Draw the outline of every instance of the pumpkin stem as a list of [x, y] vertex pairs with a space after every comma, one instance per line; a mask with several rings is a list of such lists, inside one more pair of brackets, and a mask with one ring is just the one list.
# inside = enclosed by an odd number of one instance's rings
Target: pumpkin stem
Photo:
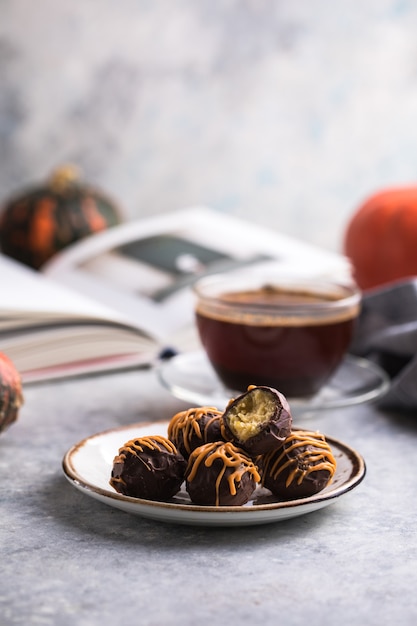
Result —
[[58, 192], [64, 192], [80, 180], [80, 169], [75, 165], [71, 164], [67, 164], [59, 167], [53, 171], [49, 179], [49, 186], [53, 191]]

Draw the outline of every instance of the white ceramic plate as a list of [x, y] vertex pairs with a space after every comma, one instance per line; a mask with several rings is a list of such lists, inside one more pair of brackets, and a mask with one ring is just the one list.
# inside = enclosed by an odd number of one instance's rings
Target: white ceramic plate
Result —
[[[371, 401], [383, 395], [389, 389], [390, 381], [386, 373], [370, 361], [348, 355], [344, 360], [327, 385], [315, 395], [306, 399], [296, 398], [287, 398], [290, 404], [293, 417], [304, 416], [315, 412], [351, 406]], [[190, 403], [194, 406], [214, 406], [223, 411], [230, 399], [242, 392], [228, 389], [221, 383], [203, 351], [198, 351], [180, 354], [159, 363], [156, 368], [158, 378], [162, 385], [176, 397]]]
[[169, 502], [155, 502], [122, 495], [116, 492], [109, 484], [113, 460], [121, 446], [132, 438], [148, 435], [166, 435], [168, 422], [154, 422], [152, 423], [140, 423], [96, 434], [83, 440], [69, 449], [63, 460], [63, 470], [70, 483], [84, 494], [123, 511], [159, 521], [193, 525], [212, 526], [241, 526], [276, 522], [309, 513], [329, 505], [358, 485], [364, 478], [366, 470], [363, 458], [355, 451], [340, 441], [327, 437], [337, 462], [337, 469], [332, 483], [319, 493], [311, 497], [285, 502], [278, 501], [267, 490], [259, 488], [250, 502], [243, 506], [230, 507], [198, 506], [192, 504], [184, 488]]

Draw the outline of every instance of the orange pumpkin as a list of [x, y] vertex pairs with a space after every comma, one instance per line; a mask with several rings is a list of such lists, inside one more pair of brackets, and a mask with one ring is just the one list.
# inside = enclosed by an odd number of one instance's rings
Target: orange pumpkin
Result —
[[55, 254], [70, 244], [94, 233], [118, 224], [122, 221], [118, 207], [102, 192], [87, 185], [80, 180], [77, 168], [69, 164], [54, 171], [48, 181], [23, 191], [7, 201], [0, 216], [0, 244], [2, 253], [38, 270]]
[[343, 245], [346, 256], [351, 260], [356, 281], [361, 288], [365, 290], [387, 284], [397, 280], [417, 276], [417, 186], [410, 186], [385, 189], [369, 197], [358, 209], [353, 215], [347, 226]]
[[23, 402], [22, 384], [20, 375], [13, 362], [4, 354], [0, 352], [0, 432], [6, 430], [17, 418]]

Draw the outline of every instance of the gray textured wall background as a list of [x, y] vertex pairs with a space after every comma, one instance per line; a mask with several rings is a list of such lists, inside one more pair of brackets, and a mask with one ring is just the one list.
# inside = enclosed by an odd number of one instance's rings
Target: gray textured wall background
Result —
[[0, 0], [0, 201], [24, 184], [42, 179], [59, 163], [70, 161], [80, 164], [87, 179], [103, 187], [121, 202], [128, 219], [202, 203], [222, 211], [242, 216], [332, 249], [339, 249], [343, 230], [352, 211], [367, 195], [382, 187], [416, 181], [417, 154], [417, 3], [410, 0], [353, 0], [342, 2], [325, 0], [41, 0]]

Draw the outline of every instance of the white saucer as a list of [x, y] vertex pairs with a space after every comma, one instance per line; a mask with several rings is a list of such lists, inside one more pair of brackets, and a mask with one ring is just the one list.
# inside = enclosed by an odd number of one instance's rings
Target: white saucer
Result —
[[[314, 412], [351, 406], [371, 401], [376, 399], [388, 391], [390, 382], [386, 373], [370, 361], [349, 355], [345, 359], [328, 384], [317, 394], [308, 398], [288, 398], [293, 416], [305, 415]], [[221, 383], [203, 351], [180, 354], [159, 363], [156, 367], [158, 377], [163, 386], [167, 389], [176, 397], [197, 406], [215, 406], [222, 411], [231, 398], [235, 397], [243, 392], [228, 389]]]
[[332, 483], [319, 493], [310, 497], [281, 503], [265, 489], [258, 489], [249, 503], [243, 506], [230, 507], [198, 506], [192, 504], [184, 488], [169, 502], [157, 502], [130, 497], [119, 494], [109, 485], [113, 460], [121, 446], [132, 438], [150, 435], [167, 435], [168, 422], [155, 422], [153, 423], [139, 423], [92, 435], [70, 448], [63, 459], [63, 468], [65, 475], [71, 484], [83, 493], [104, 503], [132, 514], [164, 522], [205, 526], [240, 526], [271, 523], [280, 521], [312, 512], [332, 504], [341, 496], [355, 488], [364, 478], [366, 471], [365, 462], [357, 452], [341, 442], [330, 437], [326, 437], [336, 459], [337, 467]]

